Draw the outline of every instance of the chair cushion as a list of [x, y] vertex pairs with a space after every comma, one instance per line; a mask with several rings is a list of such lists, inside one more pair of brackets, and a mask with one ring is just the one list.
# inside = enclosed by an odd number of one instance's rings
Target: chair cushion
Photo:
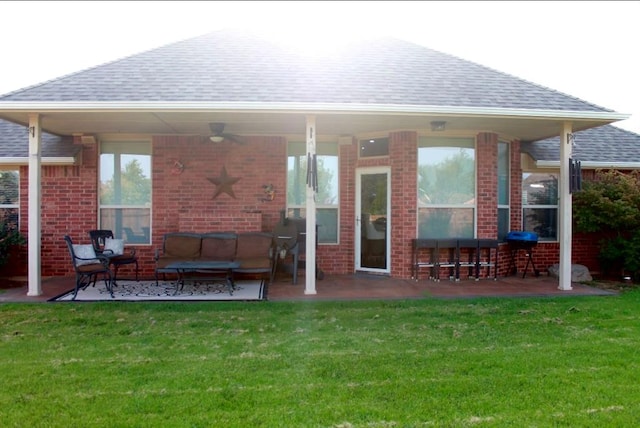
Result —
[[108, 254], [112, 254], [116, 256], [124, 254], [124, 239], [119, 239], [105, 238], [104, 251]]
[[82, 260], [76, 259], [76, 265], [79, 266], [100, 263], [100, 261], [96, 258], [96, 254], [92, 244], [73, 244], [73, 249], [76, 257], [87, 260]]
[[92, 264], [87, 264], [79, 266], [78, 265], [77, 271], [83, 273], [93, 273], [101, 271], [105, 272], [109, 270], [101, 263], [90, 263]]

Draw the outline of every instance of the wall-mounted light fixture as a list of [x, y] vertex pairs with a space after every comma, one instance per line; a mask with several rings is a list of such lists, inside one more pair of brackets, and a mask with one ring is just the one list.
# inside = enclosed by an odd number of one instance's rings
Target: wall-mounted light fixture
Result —
[[81, 142], [84, 144], [94, 144], [96, 143], [96, 139], [95, 136], [91, 135], [83, 135], [79, 138], [81, 138]]
[[430, 123], [432, 132], [433, 131], [444, 131], [445, 129], [446, 122], [444, 121], [431, 121]]

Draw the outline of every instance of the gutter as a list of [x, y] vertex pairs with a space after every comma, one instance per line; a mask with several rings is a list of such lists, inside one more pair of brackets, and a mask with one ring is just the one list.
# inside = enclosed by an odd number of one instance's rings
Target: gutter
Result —
[[[76, 165], [76, 157], [41, 157], [41, 165]], [[0, 157], [0, 165], [29, 165], [29, 157]]]
[[85, 102], [81, 101], [61, 102], [42, 102], [0, 101], [0, 112], [76, 112], [80, 113], [121, 112], [161, 112], [174, 111], [187, 112], [218, 111], [251, 112], [262, 111], [266, 112], [310, 114], [314, 113], [355, 114], [427, 115], [456, 116], [490, 116], [520, 118], [550, 118], [560, 120], [594, 119], [611, 121], [627, 120], [631, 115], [607, 111], [587, 111], [532, 109], [513, 109], [507, 108], [410, 105], [324, 103], [275, 103], [253, 102], [148, 102], [144, 101], [130, 102]]
[[[581, 168], [592, 169], [640, 169], [640, 162], [609, 162], [587, 161], [580, 161]], [[548, 161], [540, 160], [535, 162], [536, 166], [540, 168], [555, 169], [560, 169], [560, 161]]]

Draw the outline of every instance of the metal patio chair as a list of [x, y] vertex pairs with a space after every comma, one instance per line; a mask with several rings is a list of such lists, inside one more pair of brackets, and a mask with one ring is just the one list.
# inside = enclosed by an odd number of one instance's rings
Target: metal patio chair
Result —
[[108, 258], [100, 254], [96, 254], [91, 244], [82, 245], [74, 244], [70, 236], [65, 235], [64, 239], [67, 245], [75, 273], [75, 286], [73, 300], [75, 300], [80, 289], [84, 290], [90, 285], [95, 286], [98, 276], [102, 276], [107, 289], [113, 298], [113, 282]]
[[119, 267], [124, 265], [135, 264], [135, 280], [138, 281], [138, 270], [139, 272], [138, 258], [135, 249], [127, 248], [122, 247], [122, 254], [115, 254], [113, 249], [112, 251], [107, 244], [107, 239], [115, 239], [112, 230], [102, 230], [93, 230], [89, 231], [89, 236], [93, 247], [96, 254], [100, 254], [108, 258], [110, 266], [113, 266], [114, 271], [113, 276], [113, 283], [117, 286], [117, 276]]

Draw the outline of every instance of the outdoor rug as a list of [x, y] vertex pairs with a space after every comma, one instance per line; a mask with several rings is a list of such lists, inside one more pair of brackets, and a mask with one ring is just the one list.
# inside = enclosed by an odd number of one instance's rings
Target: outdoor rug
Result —
[[[262, 281], [258, 280], [242, 281], [236, 281], [236, 288], [230, 296], [226, 284], [221, 282], [194, 283], [189, 281], [185, 283], [183, 288], [176, 290], [175, 282], [169, 281], [160, 281], [156, 287], [156, 281], [140, 281], [118, 280], [117, 286], [114, 286], [114, 297], [112, 298], [106, 288], [104, 282], [98, 281], [95, 286], [91, 286], [79, 291], [75, 301], [253, 301], [266, 299], [266, 288]], [[63, 301], [73, 301], [74, 289], [71, 290], [49, 300], [58, 302]]]

